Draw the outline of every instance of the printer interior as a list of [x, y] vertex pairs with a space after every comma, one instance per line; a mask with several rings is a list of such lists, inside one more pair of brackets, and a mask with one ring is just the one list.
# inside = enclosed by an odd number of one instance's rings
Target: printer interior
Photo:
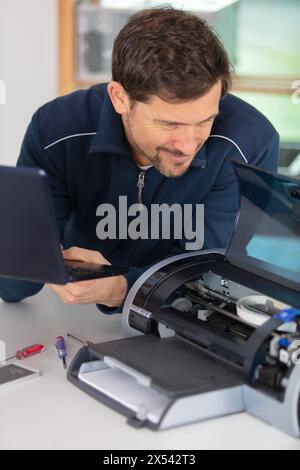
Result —
[[[253, 331], [253, 326], [239, 318], [236, 313], [237, 307], [237, 302], [240, 298], [252, 295], [260, 295], [259, 293], [234, 282], [226, 280], [221, 276], [210, 271], [202, 274], [200, 278], [185, 283], [168, 298], [162, 308], [166, 308], [170, 306], [178, 311], [184, 312], [189, 318], [194, 319], [198, 322], [205, 322], [212, 325], [229, 334], [236, 335], [246, 341]], [[252, 307], [262, 313], [261, 306]]]
[[[222, 276], [212, 271], [203, 273], [194, 280], [186, 282], [168, 297], [161, 308], [161, 312], [169, 310], [189, 320], [190, 328], [198, 337], [196, 341], [192, 338], [193, 343], [211, 356], [217, 357], [221, 361], [239, 369], [243, 367], [243, 360], [239, 360], [238, 355], [227, 347], [222, 347], [221, 338], [227, 337], [232, 345], [246, 346], [249, 339], [254, 332], [261, 324], [254, 324], [257, 317], [265, 318], [265, 322], [285, 307], [290, 307], [274, 299], [269, 298], [257, 291], [248, 288], [234, 281], [226, 279]], [[292, 351], [294, 342], [296, 350], [299, 343], [300, 325], [300, 318], [296, 318], [295, 322], [282, 326], [272, 333], [268, 343], [264, 364], [257, 368], [253, 382], [256, 386], [263, 389], [278, 398], [282, 397], [285, 389], [284, 385], [288, 376], [291, 363], [290, 355], [284, 354], [287, 344]], [[162, 338], [174, 334], [170, 327], [169, 314], [166, 323], [158, 323], [158, 333]], [[211, 341], [208, 335], [209, 331], [216, 333], [219, 341]], [[164, 319], [160, 315], [160, 322]], [[237, 315], [239, 310], [240, 312], [242, 316]], [[244, 312], [240, 311], [243, 306]]]

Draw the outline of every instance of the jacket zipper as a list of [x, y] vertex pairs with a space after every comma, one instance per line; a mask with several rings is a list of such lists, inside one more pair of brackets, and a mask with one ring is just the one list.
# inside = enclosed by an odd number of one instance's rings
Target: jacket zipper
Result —
[[145, 185], [145, 171], [141, 171], [138, 176], [138, 180], [137, 184], [138, 190], [138, 204], [143, 205], [142, 195], [143, 189]]

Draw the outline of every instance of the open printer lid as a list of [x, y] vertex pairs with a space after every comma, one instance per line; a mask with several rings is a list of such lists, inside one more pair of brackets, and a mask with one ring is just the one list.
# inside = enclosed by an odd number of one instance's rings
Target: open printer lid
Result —
[[292, 289], [300, 291], [300, 181], [295, 180], [260, 169], [250, 165], [245, 165], [238, 162], [233, 162], [238, 178], [240, 188], [240, 206], [233, 235], [225, 255], [232, 265], [253, 273]]

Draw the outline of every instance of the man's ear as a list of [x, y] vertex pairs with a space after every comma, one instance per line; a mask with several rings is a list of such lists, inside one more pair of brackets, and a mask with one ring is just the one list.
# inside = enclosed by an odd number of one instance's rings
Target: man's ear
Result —
[[126, 114], [130, 112], [131, 106], [131, 102], [129, 97], [127, 93], [121, 84], [115, 81], [111, 81], [108, 85], [107, 90], [115, 110], [118, 114]]

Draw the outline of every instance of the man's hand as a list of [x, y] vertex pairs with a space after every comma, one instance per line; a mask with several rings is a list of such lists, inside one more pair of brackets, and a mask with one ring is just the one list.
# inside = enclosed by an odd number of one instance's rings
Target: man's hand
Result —
[[[65, 285], [46, 284], [56, 292], [65, 304], [88, 304], [92, 303], [105, 305], [109, 307], [118, 307], [123, 301], [126, 295], [127, 289], [127, 279], [123, 276], [114, 276], [116, 277], [111, 277], [92, 280], [81, 281], [69, 283]], [[75, 247], [73, 247], [63, 251], [63, 258], [69, 260], [76, 260], [101, 264], [110, 265], [112, 264], [102, 256], [100, 252]]]

